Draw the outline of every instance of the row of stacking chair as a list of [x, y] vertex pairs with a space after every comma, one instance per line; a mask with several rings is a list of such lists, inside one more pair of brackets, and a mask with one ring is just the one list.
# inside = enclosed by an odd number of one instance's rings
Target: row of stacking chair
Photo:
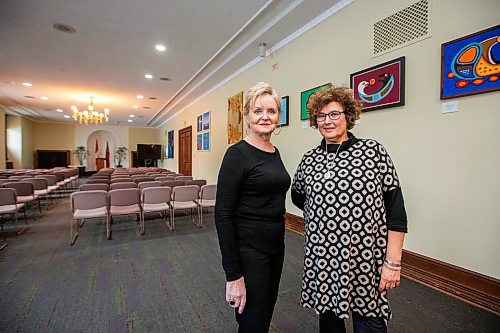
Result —
[[195, 185], [201, 188], [201, 186], [206, 185], [206, 180], [191, 180], [186, 182], [180, 181], [146, 181], [137, 183], [129, 181], [130, 182], [124, 182], [112, 183], [108, 185], [107, 183], [88, 183], [80, 185], [79, 189], [80, 191], [97, 190], [103, 190], [107, 191], [116, 189], [131, 188], [138, 188], [141, 190], [148, 187], [154, 187], [167, 186], [173, 188], [178, 186], [189, 185]]
[[[173, 232], [175, 228], [175, 211], [181, 209], [190, 209], [192, 222], [199, 227], [203, 227], [203, 209], [215, 206], [216, 185], [204, 185], [200, 188], [196, 185], [185, 185], [172, 188], [167, 186], [147, 187], [142, 189], [136, 188], [114, 189], [108, 192], [104, 190], [88, 190], [71, 193], [71, 203], [72, 217], [70, 233], [72, 246], [78, 236], [78, 231], [83, 225], [85, 219], [101, 217], [106, 218], [106, 231], [107, 239], [111, 239], [112, 216], [138, 214], [138, 224], [141, 235], [145, 233], [144, 214], [148, 212], [158, 212], [164, 214], [166, 224]], [[192, 210], [197, 209], [198, 219], [194, 220]], [[170, 214], [167, 222], [167, 210]]]

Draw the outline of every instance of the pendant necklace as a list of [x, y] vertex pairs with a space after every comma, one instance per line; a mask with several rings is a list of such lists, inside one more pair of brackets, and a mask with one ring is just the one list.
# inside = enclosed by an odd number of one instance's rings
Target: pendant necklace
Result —
[[329, 156], [332, 155], [328, 153], [328, 145], [325, 141], [325, 147], [327, 164], [326, 165], [327, 171], [324, 175], [324, 179], [328, 180], [333, 178], [334, 174], [332, 170], [335, 159], [342, 144], [341, 142], [336, 150], [330, 165]]

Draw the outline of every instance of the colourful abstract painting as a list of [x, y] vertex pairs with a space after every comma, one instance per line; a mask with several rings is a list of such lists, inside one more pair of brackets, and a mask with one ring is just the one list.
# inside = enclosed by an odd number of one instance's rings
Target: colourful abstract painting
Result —
[[309, 114], [307, 110], [307, 102], [308, 102], [311, 95], [315, 92], [323, 88], [331, 87], [332, 83], [328, 83], [323, 85], [301, 92], [301, 120], [305, 120], [309, 119]]
[[228, 99], [228, 121], [227, 125], [228, 137], [228, 144], [235, 143], [243, 139], [243, 90]]
[[167, 158], [174, 158], [174, 130], [170, 130], [168, 133], [167, 148]]
[[447, 99], [500, 90], [500, 25], [442, 44], [441, 49], [441, 99]]
[[401, 57], [366, 69], [357, 72], [350, 75], [350, 86], [354, 94], [354, 98], [363, 102], [363, 112], [365, 112], [405, 105], [405, 57]]
[[283, 98], [282, 96], [281, 114], [281, 118], [278, 124], [278, 125], [283, 126], [288, 126], [289, 124], [289, 96], [284, 96]]

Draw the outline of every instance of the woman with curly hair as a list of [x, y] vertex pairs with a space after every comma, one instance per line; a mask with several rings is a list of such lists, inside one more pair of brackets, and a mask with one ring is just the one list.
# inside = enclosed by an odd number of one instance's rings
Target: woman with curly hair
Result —
[[296, 172], [292, 186], [292, 202], [304, 212], [305, 225], [304, 268], [301, 297], [302, 306], [315, 309], [319, 316], [320, 332], [345, 332], [344, 320], [352, 315], [354, 332], [386, 332], [391, 313], [387, 298], [387, 291], [399, 286], [403, 243], [407, 227], [407, 220], [401, 188], [395, 168], [385, 148], [375, 140], [357, 138], [350, 132], [361, 113], [362, 103], [354, 99], [352, 91], [347, 87], [331, 87], [313, 93], [307, 104], [311, 126], [318, 129], [323, 138], [319, 146], [307, 152], [303, 157]]

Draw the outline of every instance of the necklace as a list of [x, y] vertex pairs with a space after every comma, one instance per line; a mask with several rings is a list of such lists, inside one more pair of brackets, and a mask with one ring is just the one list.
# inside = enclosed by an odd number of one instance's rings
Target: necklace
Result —
[[342, 144], [341, 142], [335, 152], [335, 153], [331, 162], [330, 163], [329, 156], [332, 155], [328, 153], [328, 143], [325, 142], [325, 147], [327, 164], [326, 165], [327, 171], [324, 175], [324, 179], [328, 180], [332, 178], [333, 178], [334, 174], [332, 170], [335, 159]]

